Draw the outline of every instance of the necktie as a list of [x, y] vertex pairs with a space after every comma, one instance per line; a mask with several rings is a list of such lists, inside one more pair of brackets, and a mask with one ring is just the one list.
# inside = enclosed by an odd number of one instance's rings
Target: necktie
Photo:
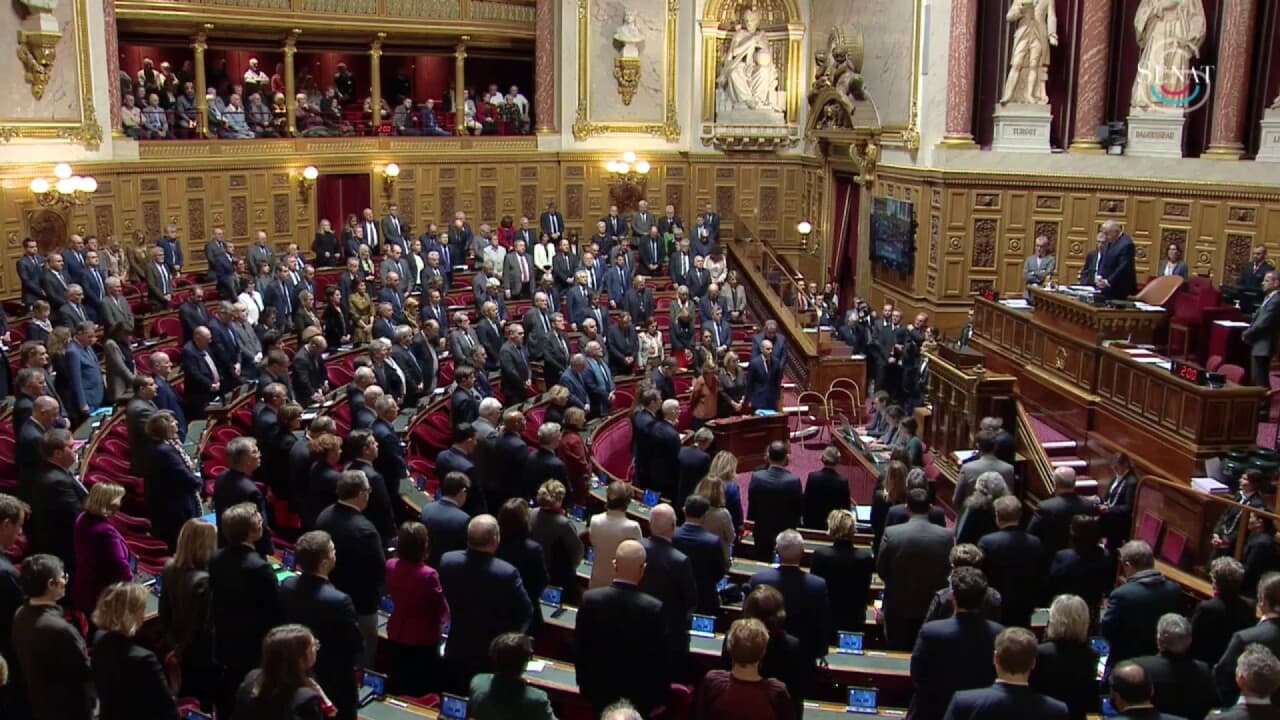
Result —
[[713, 323], [714, 343], [714, 347], [720, 347], [720, 336], [718, 324]]
[[163, 264], [158, 264], [157, 267], [158, 273], [160, 277], [162, 294], [169, 294], [169, 280], [167, 270]]
[[550, 333], [549, 323], [545, 312], [539, 312], [539, 317], [543, 325], [544, 333]]
[[285, 301], [286, 315], [291, 316], [292, 312], [291, 301], [288, 290], [285, 287], [283, 283], [280, 283], [279, 288], [281, 294]]
[[522, 254], [517, 255], [521, 270], [521, 282], [526, 284], [529, 280], [529, 276], [527, 260], [526, 256]]
[[449, 253], [447, 245], [441, 247], [441, 252], [442, 268], [447, 268], [451, 267], [449, 259]]
[[658, 256], [658, 244], [656, 238], [651, 241], [651, 255], [652, 259], [656, 261]]
[[687, 253], [681, 253], [681, 274], [684, 275], [688, 273], [688, 257]]
[[59, 282], [65, 289], [66, 283], [59, 272], [57, 270], [53, 271], [56, 278]]
[[593, 290], [596, 286], [595, 277], [595, 272], [593, 268], [588, 271], [589, 273], [589, 285]]
[[218, 384], [219, 382], [219, 375], [215, 364], [207, 352], [202, 352], [202, 357], [210, 369], [212, 374], [213, 383]]

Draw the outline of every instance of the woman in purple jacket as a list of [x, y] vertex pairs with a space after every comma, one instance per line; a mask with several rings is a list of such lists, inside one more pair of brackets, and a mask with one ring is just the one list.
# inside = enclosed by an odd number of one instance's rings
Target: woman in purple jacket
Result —
[[103, 589], [117, 582], [130, 582], [133, 578], [129, 560], [129, 551], [121, 534], [107, 519], [120, 508], [125, 492], [123, 487], [114, 483], [100, 482], [91, 487], [85, 502], [84, 510], [76, 519], [73, 534], [73, 547], [76, 571], [71, 578], [71, 593], [72, 607], [88, 616], [93, 612]]

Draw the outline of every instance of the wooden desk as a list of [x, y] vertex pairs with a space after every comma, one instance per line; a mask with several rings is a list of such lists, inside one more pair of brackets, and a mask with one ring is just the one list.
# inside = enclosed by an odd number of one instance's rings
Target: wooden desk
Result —
[[1064, 290], [1050, 291], [1037, 286], [1029, 287], [1031, 304], [1044, 325], [1075, 334], [1085, 340], [1098, 344], [1105, 340], [1126, 340], [1137, 343], [1150, 343], [1157, 331], [1167, 325], [1168, 313], [1161, 311], [1149, 311], [1136, 308], [1120, 308], [1086, 302]]
[[715, 437], [714, 448], [732, 453], [738, 457], [737, 472], [744, 472], [765, 463], [766, 450], [771, 442], [778, 441], [787, 442], [790, 436], [789, 415], [784, 414], [762, 416], [745, 416], [713, 420], [706, 424], [711, 429]]
[[1014, 428], [1015, 406], [1015, 377], [991, 371], [981, 364], [964, 367], [969, 357], [957, 358], [954, 351], [939, 347], [939, 352], [926, 352], [928, 385], [931, 419], [923, 436], [924, 443], [933, 450], [935, 463], [943, 473], [954, 479], [960, 471], [952, 453], [958, 450], [973, 448], [978, 421], [984, 417], [992, 416], [1004, 419], [1006, 427]]

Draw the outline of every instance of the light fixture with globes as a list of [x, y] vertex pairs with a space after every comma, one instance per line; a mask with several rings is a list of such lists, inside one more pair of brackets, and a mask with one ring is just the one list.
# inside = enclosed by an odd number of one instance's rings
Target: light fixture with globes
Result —
[[306, 204], [309, 200], [311, 191], [314, 189], [319, 173], [318, 169], [314, 165], [309, 165], [302, 170], [298, 175], [298, 190], [300, 203]]
[[819, 240], [812, 223], [806, 219], [799, 222], [795, 228], [800, 236], [803, 250], [810, 255], [816, 255], [818, 251]]
[[382, 171], [384, 187], [384, 192], [389, 198], [393, 192], [396, 179], [399, 177], [401, 170], [397, 163], [392, 162], [385, 165]]
[[647, 160], [639, 159], [633, 151], [625, 151], [621, 159], [607, 161], [604, 166], [613, 179], [625, 185], [638, 185], [643, 183], [649, 172], [651, 167]]
[[82, 176], [74, 175], [71, 166], [66, 163], [59, 163], [53, 169], [54, 179], [53, 183], [42, 177], [33, 178], [28, 186], [36, 201], [41, 207], [63, 209], [86, 204], [99, 187], [96, 179], [90, 176]]

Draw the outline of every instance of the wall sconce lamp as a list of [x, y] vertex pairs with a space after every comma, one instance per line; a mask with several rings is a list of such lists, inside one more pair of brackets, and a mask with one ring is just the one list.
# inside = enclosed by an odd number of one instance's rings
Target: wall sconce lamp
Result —
[[804, 252], [809, 255], [816, 255], [818, 251], [819, 239], [812, 224], [807, 220], [802, 220], [797, 224], [796, 229], [800, 236]]
[[395, 163], [389, 163], [383, 168], [382, 175], [383, 173], [384, 193], [389, 197], [392, 195], [396, 179], [400, 174], [400, 167]]
[[71, 167], [68, 163], [58, 163], [54, 168], [54, 183], [38, 176], [29, 183], [29, 188], [40, 207], [63, 209], [86, 204], [98, 187], [96, 179], [90, 176], [74, 176]]
[[301, 203], [307, 204], [319, 174], [318, 169], [314, 166], [309, 165], [303, 169], [298, 178], [298, 187], [299, 199]]
[[642, 185], [651, 167], [649, 161], [642, 159], [637, 160], [636, 153], [627, 150], [623, 155], [621, 160], [610, 160], [604, 165], [613, 178], [625, 185]]

